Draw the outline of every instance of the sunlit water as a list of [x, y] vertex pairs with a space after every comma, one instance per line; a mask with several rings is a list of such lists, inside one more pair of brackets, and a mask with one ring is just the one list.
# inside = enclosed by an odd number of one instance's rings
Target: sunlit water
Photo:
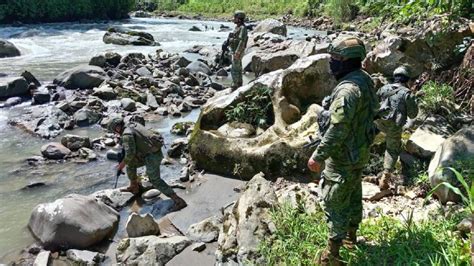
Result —
[[[25, 162], [26, 158], [40, 154], [40, 147], [48, 141], [32, 136], [8, 125], [8, 119], [19, 116], [30, 103], [25, 104], [7, 109], [0, 109], [0, 262], [8, 262], [13, 251], [19, 251], [33, 241], [26, 227], [32, 209], [39, 203], [52, 201], [71, 193], [86, 194], [113, 186], [115, 173], [114, 169], [115, 163], [106, 160], [104, 154], [100, 152], [98, 161], [85, 164], [72, 163], [50, 164], [32, 168]], [[22, 57], [0, 59], [0, 73], [16, 75], [25, 70], [32, 72], [41, 82], [52, 81], [56, 75], [69, 68], [87, 62], [93, 55], [109, 51], [125, 54], [130, 52], [153, 53], [158, 47], [119, 46], [103, 44], [102, 37], [109, 26], [121, 26], [151, 33], [160, 44], [163, 50], [171, 52], [181, 52], [195, 45], [220, 45], [228, 33], [219, 31], [220, 25], [233, 26], [227, 23], [161, 19], [133, 19], [119, 22], [96, 24], [78, 24], [70, 23], [27, 25], [19, 27], [0, 27], [0, 38], [10, 40], [20, 49]], [[169, 133], [170, 127], [177, 121], [195, 121], [200, 111], [196, 109], [187, 116], [177, 119], [168, 118], [150, 124], [164, 135], [166, 143], [170, 144], [175, 137]], [[103, 134], [102, 128], [97, 127], [64, 132], [95, 138]], [[163, 167], [162, 177], [168, 181], [176, 178], [181, 168], [180, 164]], [[290, 36], [301, 39], [306, 34], [314, 34], [314, 32], [300, 29], [290, 29]], [[24, 190], [22, 188], [34, 182], [45, 182], [47, 186]], [[194, 25], [206, 30], [202, 32], [191, 32], [187, 30]], [[118, 185], [126, 185], [127, 179], [123, 176]], [[6, 254], [10, 254], [7, 259]]]

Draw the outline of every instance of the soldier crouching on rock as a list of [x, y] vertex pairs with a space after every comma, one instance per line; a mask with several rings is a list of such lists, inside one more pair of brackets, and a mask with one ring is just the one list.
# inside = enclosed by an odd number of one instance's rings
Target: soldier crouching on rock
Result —
[[143, 126], [137, 123], [132, 122], [126, 126], [122, 118], [117, 117], [111, 119], [108, 125], [108, 130], [121, 136], [122, 145], [125, 151], [125, 155], [123, 160], [119, 165], [117, 170], [121, 172], [126, 165], [127, 167], [127, 174], [130, 181], [130, 185], [121, 191], [138, 194], [140, 189], [137, 173], [137, 167], [146, 166], [146, 172], [149, 179], [153, 186], [174, 201], [171, 211], [176, 211], [185, 208], [187, 205], [185, 201], [177, 195], [169, 185], [165, 181], [160, 178], [160, 167], [163, 156], [161, 150], [162, 144], [160, 135], [147, 129]]
[[366, 55], [366, 50], [363, 42], [356, 37], [340, 37], [333, 41], [329, 47], [331, 72], [339, 82], [330, 97], [330, 124], [320, 143], [309, 160], [308, 167], [312, 172], [321, 172], [321, 163], [325, 162], [325, 168], [322, 174], [321, 188], [325, 211], [330, 231], [328, 245], [317, 261], [317, 265], [343, 265], [339, 252], [344, 240], [348, 244], [355, 244], [357, 231], [362, 218], [362, 188], [361, 179], [362, 171], [369, 161], [369, 147], [373, 140], [375, 132], [373, 119], [380, 107], [374, 89], [374, 85], [369, 75], [361, 69], [361, 63]]

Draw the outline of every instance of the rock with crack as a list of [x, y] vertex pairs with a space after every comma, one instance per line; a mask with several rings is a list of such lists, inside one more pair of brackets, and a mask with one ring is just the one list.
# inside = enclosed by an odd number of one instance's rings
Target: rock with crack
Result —
[[152, 265], [163, 266], [174, 257], [191, 244], [191, 242], [188, 238], [181, 236], [174, 236], [166, 238], [155, 236], [143, 236], [145, 237], [131, 238], [127, 238], [122, 240], [117, 247], [117, 261], [119, 264], [130, 265]]
[[135, 213], [131, 214], [127, 220], [126, 229], [128, 237], [139, 237], [151, 235], [160, 235], [160, 230], [158, 224], [150, 213], [144, 215], [140, 215]]
[[260, 173], [247, 183], [245, 190], [232, 208], [224, 213], [223, 226], [218, 239], [218, 247], [216, 253], [218, 263], [225, 263], [236, 262], [240, 264], [245, 264], [249, 262], [253, 264], [260, 265], [264, 262], [261, 253], [259, 253], [259, 246], [261, 241], [275, 232], [276, 228], [271, 219], [271, 209], [278, 206], [278, 200], [274, 189], [270, 181], [267, 181], [262, 173]]
[[[442, 182], [446, 182], [454, 186], [461, 187], [455, 175], [448, 167], [452, 167], [458, 171], [472, 171], [474, 163], [474, 126], [467, 126], [459, 131], [442, 143], [442, 144], [437, 150], [430, 163], [428, 171], [430, 182], [432, 189]], [[445, 186], [440, 186], [434, 193], [440, 201], [444, 204], [449, 201], [456, 202], [460, 202], [460, 196], [454, 193], [452, 190]], [[470, 177], [465, 175], [464, 178], [468, 178]]]
[[60, 74], [54, 79], [53, 83], [64, 87], [67, 89], [92, 89], [95, 87], [99, 87], [107, 78], [106, 74], [102, 68], [96, 66], [86, 65], [80, 65], [64, 72]]
[[208, 243], [216, 241], [219, 235], [219, 233], [222, 229], [222, 219], [216, 216], [212, 216], [198, 223], [191, 225], [188, 230], [186, 234], [190, 239], [196, 242], [203, 242]]
[[[313, 150], [302, 147], [307, 143], [308, 136], [317, 134], [317, 114], [322, 110], [320, 106], [314, 103], [321, 102], [324, 97], [329, 95], [336, 82], [330, 72], [328, 63], [329, 55], [316, 55], [300, 59], [287, 69], [269, 73], [229, 94], [219, 94], [209, 100], [203, 108], [190, 140], [189, 147], [192, 158], [196, 161], [198, 167], [223, 175], [233, 175], [248, 179], [252, 177], [259, 172], [264, 172], [267, 177], [293, 176], [297, 173], [306, 173], [306, 163]], [[271, 106], [262, 119], [270, 126], [260, 134], [246, 138], [233, 138], [224, 136], [216, 130], [230, 121], [226, 114], [229, 110], [233, 110], [238, 104], [246, 104], [246, 96], [253, 92], [269, 89]], [[287, 116], [290, 111], [297, 115]]]
[[115, 210], [91, 196], [86, 196], [75, 194], [71, 194], [54, 202], [41, 204], [35, 207], [31, 215], [28, 226], [33, 235], [48, 249], [64, 249], [73, 248], [84, 249], [100, 242], [110, 236], [114, 231], [118, 223], [118, 214]]
[[75, 264], [80, 265], [98, 265], [103, 261], [104, 257], [105, 256], [97, 252], [95, 252], [84, 250], [70, 249], [66, 251], [66, 257]]

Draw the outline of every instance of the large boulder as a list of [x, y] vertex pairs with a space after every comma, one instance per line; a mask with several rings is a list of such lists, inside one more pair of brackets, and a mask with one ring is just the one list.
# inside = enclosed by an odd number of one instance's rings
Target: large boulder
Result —
[[[472, 167], [474, 164], [474, 126], [471, 125], [462, 129], [446, 140], [437, 150], [430, 163], [428, 171], [431, 186], [434, 187], [443, 182], [447, 182], [455, 186], [459, 186], [460, 185], [452, 171], [445, 168], [451, 167], [459, 171], [463, 170], [472, 171]], [[441, 186], [434, 193], [443, 204], [449, 201], [457, 202], [460, 201], [460, 197], [448, 188], [445, 186]], [[463, 177], [469, 179], [468, 175]]]
[[57, 76], [53, 82], [67, 89], [92, 89], [99, 86], [103, 82], [107, 79], [107, 75], [102, 68], [96, 66], [86, 65], [80, 65], [78, 66], [63, 72]]
[[85, 127], [96, 124], [98, 122], [99, 122], [102, 116], [101, 114], [86, 107], [83, 108], [74, 113], [74, 119], [77, 126], [81, 127]]
[[218, 239], [219, 233], [222, 228], [222, 222], [220, 218], [216, 216], [212, 216], [198, 223], [191, 225], [188, 229], [186, 235], [192, 240], [196, 242], [205, 242], [207, 243], [216, 241]]
[[71, 150], [59, 143], [53, 142], [52, 142], [42, 146], [41, 151], [42, 154], [45, 158], [54, 160], [58, 160], [66, 158], [67, 156], [71, 154]]
[[192, 73], [196, 73], [201, 72], [205, 74], [210, 75], [212, 72], [208, 66], [204, 63], [200, 61], [194, 61], [186, 66], [186, 70], [187, 69]]
[[158, 223], [156, 222], [151, 214], [139, 215], [134, 213], [129, 216], [127, 221], [126, 228], [127, 233], [128, 237], [140, 237], [150, 235], [159, 235], [160, 231]]
[[1, 77], [0, 80], [0, 99], [4, 98], [27, 95], [29, 93], [28, 86], [29, 85], [25, 79], [26, 78], [20, 77]]
[[20, 56], [21, 54], [18, 48], [12, 43], [8, 41], [0, 39], [0, 58], [11, 57]]
[[90, 138], [86, 136], [81, 136], [69, 134], [66, 134], [61, 140], [61, 144], [73, 151], [77, 151], [81, 148], [90, 148], [91, 146]]
[[143, 237], [122, 239], [117, 248], [117, 262], [122, 265], [151, 265], [164, 266], [165, 264], [191, 244], [191, 242], [188, 238], [181, 236], [174, 236], [166, 238], [162, 238], [157, 236], [145, 236]]
[[287, 36], [287, 30], [286, 25], [279, 21], [274, 19], [266, 19], [262, 21], [254, 28], [253, 32], [260, 32], [278, 34], [278, 35]]
[[[294, 176], [298, 173], [307, 173], [306, 162], [313, 150], [303, 147], [307, 142], [308, 136], [317, 134], [317, 114], [321, 111], [321, 107], [314, 103], [321, 102], [324, 97], [330, 94], [336, 83], [329, 69], [329, 55], [323, 54], [300, 59], [287, 69], [269, 73], [229, 94], [219, 94], [209, 100], [203, 108], [191, 138], [189, 145], [191, 156], [196, 161], [197, 166], [216, 173], [227, 175], [233, 175], [249, 179], [259, 172], [263, 172], [269, 177], [290, 175]], [[230, 121], [226, 114], [240, 103], [245, 103], [246, 96], [255, 91], [260, 91], [269, 88], [271, 96], [271, 107], [265, 118], [261, 117], [269, 127], [259, 134], [244, 138], [234, 138], [222, 135], [217, 129]]]
[[218, 241], [218, 248], [216, 254], [218, 262], [223, 263], [229, 263], [233, 261], [243, 265], [250, 262], [260, 265], [264, 262], [259, 251], [260, 242], [272, 234], [276, 228], [272, 221], [271, 212], [272, 208], [278, 207], [278, 202], [277, 196], [271, 182], [266, 180], [263, 174], [260, 173], [254, 177], [247, 184], [245, 190], [231, 209], [225, 212], [223, 226]]
[[145, 32], [128, 30], [122, 29], [112, 28], [107, 31], [103, 37], [103, 41], [107, 44], [126, 45], [149, 46], [159, 45], [159, 43], [155, 42], [154, 37], [150, 34]]
[[34, 208], [29, 221], [28, 227], [36, 238], [48, 249], [54, 249], [58, 248], [63, 249], [72, 248], [85, 249], [100, 242], [110, 236], [114, 231], [118, 222], [118, 213], [110, 207], [103, 203], [96, 200], [95, 197], [72, 194], [51, 203], [40, 204]]

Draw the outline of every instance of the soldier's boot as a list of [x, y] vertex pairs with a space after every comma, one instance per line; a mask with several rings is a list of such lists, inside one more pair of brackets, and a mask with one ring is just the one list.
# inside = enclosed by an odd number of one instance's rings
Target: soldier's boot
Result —
[[139, 194], [140, 189], [139, 182], [138, 180], [132, 180], [127, 188], [122, 189], [119, 191], [124, 192], [129, 192], [135, 195]]
[[379, 182], [379, 188], [382, 190], [386, 190], [390, 188], [391, 177], [391, 173], [384, 171], [381, 178]]
[[346, 239], [343, 240], [343, 244], [346, 248], [351, 249], [355, 248], [354, 247], [357, 243], [357, 228], [350, 228], [348, 231]]
[[317, 265], [326, 266], [340, 266], [345, 265], [345, 264], [340, 256], [339, 252], [341, 245], [342, 247], [342, 242], [329, 240], [328, 245], [328, 246], [322, 253], [319, 258], [317, 262]]
[[174, 201], [174, 204], [170, 210], [171, 212], [175, 212], [180, 210], [186, 207], [187, 205], [187, 203], [180, 197], [176, 194], [174, 194], [169, 197]]

